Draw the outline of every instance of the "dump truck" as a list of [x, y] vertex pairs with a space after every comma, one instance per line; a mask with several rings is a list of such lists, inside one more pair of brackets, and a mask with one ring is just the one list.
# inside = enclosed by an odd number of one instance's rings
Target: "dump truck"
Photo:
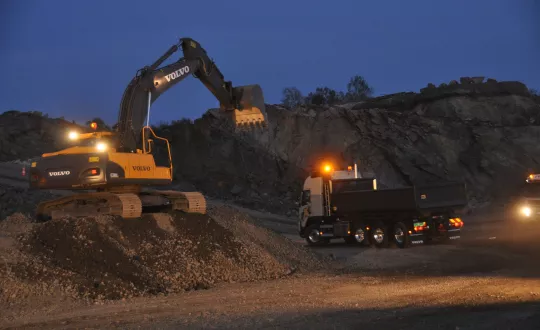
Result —
[[392, 242], [400, 248], [405, 248], [415, 244], [422, 244], [435, 240], [449, 241], [460, 239], [461, 230], [464, 224], [461, 216], [467, 204], [466, 185], [460, 182], [446, 182], [397, 188], [379, 189], [376, 178], [365, 178], [358, 175], [357, 164], [344, 170], [334, 170], [332, 165], [325, 165], [311, 172], [304, 182], [300, 200], [298, 227], [300, 237], [305, 238], [309, 245], [326, 245], [333, 239], [344, 239], [348, 244], [371, 245], [378, 247], [388, 247]]

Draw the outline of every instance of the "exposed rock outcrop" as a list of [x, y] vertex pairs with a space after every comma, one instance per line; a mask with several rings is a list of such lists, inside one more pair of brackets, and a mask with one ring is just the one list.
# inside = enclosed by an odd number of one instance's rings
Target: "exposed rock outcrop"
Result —
[[448, 180], [464, 180], [468, 185], [472, 206], [506, 195], [522, 184], [524, 176], [530, 168], [535, 168], [540, 160], [540, 149], [537, 144], [540, 133], [540, 105], [523, 84], [517, 82], [481, 83], [483, 77], [463, 80], [468, 84], [455, 84], [440, 88], [431, 88], [420, 93], [403, 93], [372, 99], [366, 102], [333, 107], [300, 108], [293, 111], [277, 106], [268, 107], [270, 125], [268, 133], [256, 136], [255, 140], [276, 156], [299, 168], [309, 168], [320, 155], [330, 155], [344, 164], [352, 160], [359, 162], [360, 170], [367, 175], [375, 175], [383, 185], [392, 186]]

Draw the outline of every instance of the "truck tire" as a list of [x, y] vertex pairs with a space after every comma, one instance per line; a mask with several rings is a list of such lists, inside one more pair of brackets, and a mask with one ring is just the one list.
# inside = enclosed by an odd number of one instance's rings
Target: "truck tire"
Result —
[[378, 248], [383, 248], [388, 246], [388, 232], [387, 227], [383, 222], [379, 221], [372, 226], [370, 233], [370, 238], [372, 242], [373, 245]]
[[348, 244], [354, 244], [364, 246], [369, 245], [369, 240], [368, 231], [366, 230], [366, 226], [362, 223], [355, 223], [354, 225], [352, 235], [345, 238], [345, 242]]
[[306, 240], [309, 245], [315, 246], [319, 246], [326, 245], [330, 242], [330, 238], [326, 238], [320, 237], [319, 233], [319, 229], [317, 225], [312, 225], [305, 229], [306, 236]]
[[410, 246], [411, 242], [406, 225], [401, 222], [399, 222], [394, 225], [393, 232], [394, 241], [397, 247], [402, 248], [406, 248]]

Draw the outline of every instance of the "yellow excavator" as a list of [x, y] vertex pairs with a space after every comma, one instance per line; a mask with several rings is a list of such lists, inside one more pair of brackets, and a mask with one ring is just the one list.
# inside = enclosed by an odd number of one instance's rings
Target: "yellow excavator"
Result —
[[[263, 94], [260, 85], [253, 85], [233, 87], [231, 82], [227, 81], [199, 43], [190, 38], [182, 38], [154, 63], [139, 70], [126, 89], [121, 100], [118, 121], [111, 131], [99, 130], [96, 123], [92, 123], [88, 132], [69, 131], [69, 137], [74, 145], [63, 150], [44, 154], [32, 164], [28, 172], [30, 187], [34, 189], [83, 190], [74, 194], [40, 203], [37, 207], [36, 215], [39, 220], [44, 221], [66, 217], [82, 217], [102, 215], [116, 215], [127, 219], [140, 217], [143, 213], [161, 211], [166, 208], [191, 213], [206, 213], [206, 201], [202, 193], [152, 189], [146, 186], [152, 187], [171, 184], [173, 179], [173, 168], [169, 141], [156, 135], [149, 124], [150, 106], [164, 92], [190, 75], [199, 79], [220, 102], [220, 112], [237, 130], [254, 129], [265, 129], [267, 121]], [[156, 141], [161, 141], [168, 151], [168, 164], [157, 166], [153, 153]], [[160, 67], [160, 65], [181, 48], [184, 56], [174, 63]]]

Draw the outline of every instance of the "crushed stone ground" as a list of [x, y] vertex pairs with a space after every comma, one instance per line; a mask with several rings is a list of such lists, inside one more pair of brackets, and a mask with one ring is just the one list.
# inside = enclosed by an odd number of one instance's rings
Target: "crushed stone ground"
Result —
[[285, 238], [268, 230], [256, 226], [249, 217], [226, 205], [209, 209], [209, 215], [188, 215], [181, 212], [176, 212], [147, 215], [135, 220], [126, 220], [116, 217], [100, 217], [75, 220], [65, 219], [34, 224], [26, 215], [17, 213], [0, 222], [0, 255], [3, 260], [0, 270], [0, 304], [27, 304], [38, 296], [62, 295], [67, 300], [99, 301], [165, 294], [208, 288], [220, 283], [246, 282], [281, 278], [296, 272], [308, 271], [322, 268], [325, 262], [307, 249], [296, 245]]

